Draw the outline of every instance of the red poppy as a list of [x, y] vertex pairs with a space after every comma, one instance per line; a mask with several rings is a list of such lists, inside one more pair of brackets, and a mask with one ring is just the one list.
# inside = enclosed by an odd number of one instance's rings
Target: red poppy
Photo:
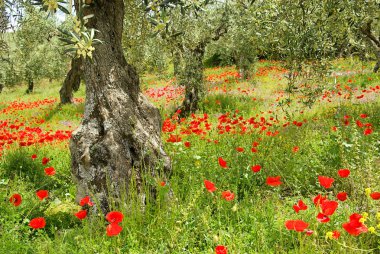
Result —
[[188, 148], [192, 145], [191, 144], [189, 141], [185, 141], [187, 142], [184, 142], [184, 146]]
[[216, 245], [215, 252], [217, 254], [227, 254], [227, 249], [226, 247], [222, 245], [218, 245], [217, 247]]
[[344, 223], [342, 226], [348, 233], [354, 236], [357, 236], [361, 234], [361, 233], [365, 233], [368, 232], [368, 228], [359, 220], [363, 217], [359, 214], [357, 214], [355, 213], [350, 216], [350, 222]]
[[89, 196], [87, 196], [81, 199], [79, 204], [81, 205], [79, 206], [86, 206], [84, 205], [93, 206], [93, 203], [91, 201]]
[[349, 176], [350, 174], [350, 170], [348, 169], [341, 169], [337, 171], [339, 172], [338, 173], [341, 178], [345, 178]]
[[292, 153], [295, 153], [299, 151], [299, 147], [298, 146], [294, 146], [296, 147], [293, 147], [292, 151], [294, 152]]
[[48, 197], [48, 191], [46, 190], [40, 190], [36, 192], [36, 194], [41, 201], [46, 198]]
[[333, 180], [335, 179], [324, 176], [318, 176], [319, 181], [320, 185], [324, 187], [325, 188], [329, 188], [331, 187], [333, 182], [335, 181]]
[[45, 227], [46, 226], [46, 222], [44, 218], [42, 217], [38, 217], [40, 218], [35, 218], [30, 221], [29, 226], [34, 229], [40, 229]]
[[328, 199], [327, 198], [325, 195], [324, 197], [320, 194], [318, 195], [313, 199], [313, 202], [317, 208], [319, 206], [322, 204], [323, 204], [324, 201]]
[[162, 181], [160, 182], [160, 186], [164, 187], [165, 185], [166, 187], [166, 182]]
[[300, 210], [307, 210], [308, 206], [301, 200], [300, 201], [299, 199], [298, 204], [293, 205], [293, 208], [297, 214]]
[[75, 214], [76, 217], [81, 220], [87, 217], [87, 210], [82, 210], [76, 213]]
[[322, 213], [325, 215], [329, 216], [334, 214], [338, 206], [338, 202], [334, 201], [326, 200], [321, 205]]
[[56, 171], [55, 171], [54, 167], [49, 167], [44, 169], [46, 175], [51, 176], [55, 175]]
[[322, 223], [326, 223], [330, 221], [330, 218], [326, 215], [322, 213], [319, 213], [316, 218], [317, 218], [318, 221]]
[[210, 192], [215, 192], [213, 191], [217, 190], [217, 187], [216, 189], [215, 184], [210, 181], [206, 180], [204, 180], [204, 184], [206, 189]]
[[345, 192], [339, 192], [336, 197], [337, 197], [337, 199], [341, 201], [345, 201], [347, 198], [347, 193]]
[[225, 191], [223, 191], [221, 195], [223, 196], [221, 197], [227, 201], [230, 201], [234, 199], [235, 196], [234, 193], [233, 193], [229, 190]]
[[179, 142], [183, 139], [178, 135], [176, 135], [170, 134], [168, 140], [167, 138], [166, 142], [177, 143], [175, 142]]
[[305, 234], [308, 236], [312, 235], [314, 232], [315, 231], [309, 229], [305, 231]]
[[256, 173], [260, 171], [261, 170], [261, 166], [259, 165], [255, 165], [251, 167], [251, 170]]
[[301, 220], [289, 220], [285, 222], [285, 225], [288, 230], [294, 230], [298, 232], [303, 232], [309, 225], [309, 224]]
[[219, 165], [223, 168], [228, 168], [227, 163], [225, 160], [224, 161], [222, 157], [219, 157], [218, 159]]
[[20, 194], [13, 194], [10, 198], [9, 200], [11, 204], [12, 202], [12, 204], [17, 207], [18, 206], [22, 203], [22, 198]]
[[370, 197], [374, 200], [379, 200], [380, 198], [380, 192], [372, 192], [370, 195]]
[[364, 135], [369, 135], [373, 133], [373, 130], [369, 128], [368, 128], [364, 130]]
[[363, 119], [368, 117], [368, 115], [366, 114], [360, 114], [360, 117], [363, 118]]
[[332, 232], [334, 233], [333, 234], [332, 237], [336, 239], [338, 239], [340, 236], [340, 232], [336, 230]]
[[274, 177], [267, 177], [266, 182], [266, 184], [273, 187], [281, 185], [283, 183], [280, 180], [281, 176], [276, 176]]
[[117, 223], [112, 223], [108, 225], [106, 229], [107, 235], [108, 237], [109, 235], [109, 237], [118, 235], [122, 230], [122, 227]]
[[50, 161], [50, 159], [45, 157], [42, 159], [42, 164], [45, 165]]
[[116, 211], [113, 211], [109, 212], [106, 216], [107, 221], [111, 223], [118, 223], [122, 222], [122, 221], [124, 217], [124, 215], [120, 212]]
[[238, 152], [244, 152], [244, 148], [240, 147], [237, 147], [236, 150]]
[[34, 160], [38, 157], [36, 156], [38, 155], [34, 154], [30, 157]]

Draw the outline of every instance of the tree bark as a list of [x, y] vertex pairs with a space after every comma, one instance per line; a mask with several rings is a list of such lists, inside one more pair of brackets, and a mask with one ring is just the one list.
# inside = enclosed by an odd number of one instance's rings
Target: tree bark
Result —
[[66, 77], [63, 83], [59, 93], [60, 93], [60, 100], [61, 104], [68, 104], [73, 103], [73, 91], [78, 91], [78, 90], [80, 86], [82, 71], [82, 58], [73, 58], [71, 62], [71, 68]]
[[176, 78], [179, 75], [180, 71], [180, 65], [181, 59], [180, 52], [178, 50], [174, 50], [172, 54], [173, 70], [173, 74]]
[[145, 201], [145, 192], [150, 191], [154, 194], [155, 187], [151, 186], [146, 189], [142, 182], [143, 177], [147, 174], [151, 177], [158, 178], [160, 168], [165, 179], [170, 172], [171, 167], [169, 158], [163, 149], [161, 138], [161, 117], [158, 109], [151, 104], [140, 91], [139, 78], [134, 68], [127, 63], [123, 53], [121, 41], [123, 28], [124, 8], [123, 0], [95, 0], [85, 11], [85, 15], [94, 14], [87, 24], [87, 26], [98, 30], [97, 36], [103, 43], [96, 46], [93, 55], [92, 63], [87, 60], [84, 67], [84, 76], [86, 83], [86, 97], [84, 117], [80, 126], [73, 132], [70, 147], [72, 158], [72, 172], [76, 179], [78, 188], [77, 198], [79, 199], [87, 195], [91, 196], [104, 214], [110, 210], [111, 204], [120, 203], [122, 195], [127, 193], [133, 176], [140, 197]]
[[203, 98], [205, 94], [204, 82], [203, 69], [203, 59], [205, 51], [205, 44], [200, 44], [194, 49], [185, 49], [183, 60], [183, 64], [182, 69], [179, 76], [179, 84], [185, 87], [185, 98], [181, 106], [176, 109], [180, 111], [179, 118], [186, 117], [192, 113], [195, 113], [199, 108], [199, 103]]

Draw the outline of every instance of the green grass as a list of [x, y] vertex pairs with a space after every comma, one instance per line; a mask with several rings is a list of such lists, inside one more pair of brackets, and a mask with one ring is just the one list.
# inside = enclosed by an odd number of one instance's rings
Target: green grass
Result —
[[[370, 213], [365, 225], [376, 227], [380, 222], [375, 216], [380, 210], [380, 202], [365, 197], [365, 189], [370, 187], [374, 191], [380, 191], [379, 180], [380, 152], [380, 107], [379, 92], [364, 103], [359, 100], [335, 98], [331, 103], [317, 102], [311, 110], [294, 103], [289, 107], [293, 118], [284, 120], [286, 113], [276, 106], [277, 91], [285, 88], [285, 81], [274, 72], [264, 76], [258, 76], [253, 80], [238, 83], [232, 77], [227, 84], [223, 78], [217, 82], [207, 82], [208, 87], [227, 87], [232, 90], [225, 92], [213, 90], [205, 99], [197, 117], [203, 117], [206, 112], [213, 129], [205, 135], [181, 135], [182, 141], [178, 143], [165, 143], [165, 149], [172, 159], [173, 173], [165, 188], [160, 186], [157, 201], [148, 203], [143, 213], [139, 198], [132, 187], [128, 193], [124, 193], [122, 205], [113, 209], [124, 212], [125, 218], [121, 225], [124, 229], [119, 236], [111, 238], [104, 233], [107, 223], [103, 216], [96, 214], [80, 222], [72, 215], [80, 209], [75, 199], [75, 184], [71, 178], [68, 141], [50, 143], [20, 148], [16, 143], [4, 149], [0, 165], [0, 200], [4, 200], [0, 208], [0, 253], [215, 253], [215, 245], [225, 245], [230, 253], [378, 253], [380, 245], [379, 228], [376, 234], [368, 233], [355, 237], [345, 232], [342, 225], [352, 213]], [[83, 110], [83, 103], [59, 107], [57, 102], [0, 116], [0, 120], [14, 121], [20, 118], [29, 125], [46, 130], [71, 130], [78, 126]], [[218, 117], [227, 113], [235, 120], [242, 116], [246, 121], [254, 116], [257, 122], [261, 117], [277, 119], [280, 123], [269, 126], [262, 133], [255, 129], [250, 134], [230, 133], [219, 134]], [[24, 95], [24, 86], [10, 89], [1, 94], [1, 109], [5, 108], [13, 101], [38, 101], [47, 98], [58, 99], [59, 82], [49, 83], [42, 82], [36, 85], [36, 91], [30, 95]], [[319, 193], [326, 195], [334, 201], [338, 191], [347, 191], [349, 198], [346, 202], [339, 202], [339, 207], [329, 223], [321, 224], [314, 219], [318, 213], [311, 199]], [[380, 78], [371, 72], [347, 77], [338, 77], [338, 82], [359, 88], [380, 85]], [[309, 228], [315, 232], [311, 236], [285, 229], [284, 222], [291, 219], [301, 219], [310, 223]], [[45, 229], [36, 231], [28, 227], [29, 219], [44, 216], [48, 222]], [[339, 70], [356, 70], [361, 66], [357, 62], [341, 59], [333, 64]], [[49, 166], [53, 166], [58, 173], [51, 178], [43, 174], [42, 157], [52, 158]], [[321, 174], [335, 178], [333, 188], [326, 190], [320, 186], [317, 179]], [[166, 85], [167, 80], [159, 80], [153, 74], [143, 78], [143, 87], [152, 87], [156, 83]], [[280, 176], [283, 183], [280, 187], [268, 187], [265, 182], [267, 176]], [[8, 200], [13, 193], [21, 193], [24, 202], [18, 207], [11, 206]], [[356, 126], [355, 120], [373, 124], [373, 133], [366, 136], [363, 129]], [[300, 198], [310, 207], [296, 215], [292, 207]], [[40, 202], [34, 193], [39, 189], [49, 189], [49, 200]], [[233, 70], [232, 68], [206, 69], [206, 75], [219, 75]], [[210, 194], [202, 184], [205, 179], [214, 182], [218, 190]], [[324, 238], [327, 231], [340, 230], [341, 236], [337, 241]], [[230, 190], [236, 195], [234, 200], [227, 201], [220, 198], [223, 190]], [[346, 179], [339, 178], [336, 171], [341, 168], [349, 168], [352, 174]], [[223, 157], [229, 166], [226, 170], [218, 165], [218, 157]], [[253, 173], [249, 167], [258, 164], [262, 166], [261, 172]], [[160, 177], [153, 179], [147, 177], [146, 181], [159, 185]], [[343, 121], [345, 114], [350, 116], [350, 125], [345, 126]], [[250, 152], [254, 141], [259, 142], [256, 153]], [[159, 100], [155, 105], [160, 106], [164, 115], [167, 109]], [[262, 62], [257, 67], [272, 66], [274, 63]], [[305, 120], [301, 128], [293, 125], [293, 121], [300, 122]], [[255, 89], [247, 95], [239, 91], [245, 89]], [[83, 85], [76, 97], [84, 97]], [[194, 118], [180, 125], [185, 129]], [[273, 137], [266, 134], [277, 130], [279, 134]], [[36, 119], [44, 119], [43, 125], [35, 123]], [[237, 147], [245, 148], [243, 153], [236, 152]], [[369, 116], [365, 120], [358, 116], [364, 113]], [[167, 140], [170, 133], [163, 133], [163, 140]], [[34, 161], [30, 158], [33, 153], [39, 157]], [[184, 146], [185, 140], [192, 145], [188, 148]], [[299, 152], [292, 152], [295, 146], [299, 147]], [[332, 126], [337, 126], [338, 130], [332, 132]], [[289, 121], [289, 127], [281, 126]], [[171, 188], [173, 195], [167, 195]], [[348, 83], [348, 78], [356, 81]], [[179, 126], [174, 133], [179, 134]]]

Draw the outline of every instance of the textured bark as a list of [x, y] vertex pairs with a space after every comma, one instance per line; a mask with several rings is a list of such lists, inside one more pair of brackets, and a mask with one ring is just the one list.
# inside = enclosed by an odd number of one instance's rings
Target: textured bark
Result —
[[60, 100], [61, 104], [66, 104], [73, 103], [73, 91], [77, 91], [79, 89], [81, 80], [82, 70], [82, 58], [76, 58], [71, 60], [71, 68], [66, 77], [64, 81], [60, 90]]
[[179, 118], [186, 117], [190, 114], [196, 112], [199, 108], [199, 103], [203, 98], [205, 94], [204, 82], [203, 69], [203, 59], [205, 51], [205, 45], [202, 44], [194, 49], [185, 50], [185, 53], [183, 59], [183, 63], [181, 72], [179, 76], [179, 83], [181, 86], [185, 86], [185, 98], [181, 106], [176, 111], [180, 110]]
[[[110, 204], [121, 202], [121, 195], [128, 191], [131, 178], [135, 177], [136, 188], [143, 200], [147, 189], [143, 189], [142, 178], [146, 174], [157, 178], [160, 167], [166, 176], [171, 172], [170, 161], [163, 148], [161, 140], [161, 117], [158, 109], [153, 106], [140, 91], [139, 78], [134, 68], [127, 63], [124, 57], [121, 43], [123, 27], [124, 9], [123, 0], [96, 0], [86, 10], [85, 15], [94, 14], [94, 18], [90, 19], [87, 26], [98, 30], [97, 36], [103, 43], [96, 46], [93, 56], [93, 63], [87, 60], [84, 67], [84, 76], [86, 83], [86, 97], [84, 117], [78, 129], [73, 132], [70, 147], [72, 158], [72, 172], [78, 183], [77, 199], [89, 194], [97, 203], [104, 214], [110, 210]], [[149, 191], [154, 192], [154, 186]]]
[[251, 73], [250, 72], [250, 62], [248, 58], [242, 55], [240, 55], [238, 59], [238, 64], [239, 72], [241, 79], [245, 80], [249, 78], [250, 78]]

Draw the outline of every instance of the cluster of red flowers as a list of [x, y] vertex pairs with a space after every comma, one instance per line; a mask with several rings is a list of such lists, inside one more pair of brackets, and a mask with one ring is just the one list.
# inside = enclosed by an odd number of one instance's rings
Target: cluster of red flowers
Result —
[[[319, 212], [316, 218], [320, 223], [326, 223], [330, 221], [330, 216], [332, 216], [335, 212], [339, 206], [339, 202], [332, 200], [328, 200], [327, 196], [323, 196], [320, 194], [313, 198], [313, 202], [316, 208]], [[350, 216], [349, 221], [341, 226], [350, 234], [354, 236], [367, 232], [368, 228], [364, 224], [361, 215], [355, 213]], [[309, 224], [301, 220], [289, 220], [285, 222], [285, 227], [289, 230], [294, 230], [300, 232], [304, 232], [309, 235], [314, 231], [308, 229]], [[319, 176], [318, 180], [321, 186], [327, 189], [331, 188], [334, 181], [334, 179], [326, 176]], [[297, 204], [293, 205], [293, 210], [297, 213], [302, 210], [307, 210], [308, 206], [300, 199]], [[337, 172], [340, 178], [347, 178], [351, 173], [349, 169], [345, 168], [346, 169], [341, 169]], [[336, 196], [339, 201], [344, 202], [347, 198], [347, 192], [339, 192]], [[380, 199], [380, 192], [372, 192], [370, 195], [371, 199], [378, 200]], [[331, 238], [338, 239], [340, 235], [340, 231], [334, 230], [336, 231], [331, 232]]]
[[[45, 227], [46, 223], [45, 219], [43, 217], [40, 217], [30, 220], [29, 226], [34, 229], [38, 229], [43, 228]], [[9, 200], [12, 205], [16, 206], [16, 207], [21, 205], [22, 201], [22, 197], [20, 194], [16, 193], [11, 196]], [[42, 201], [48, 198], [49, 196], [49, 192], [50, 191], [41, 189], [36, 192], [36, 195], [39, 200]], [[51, 176], [55, 174], [55, 169], [52, 167], [47, 167], [49, 168], [45, 168], [45, 173], [47, 176]], [[49, 158], [43, 157], [41, 163], [42, 165], [46, 165], [50, 162]], [[37, 159], [37, 155], [34, 154], [30, 157], [34, 160]]]

